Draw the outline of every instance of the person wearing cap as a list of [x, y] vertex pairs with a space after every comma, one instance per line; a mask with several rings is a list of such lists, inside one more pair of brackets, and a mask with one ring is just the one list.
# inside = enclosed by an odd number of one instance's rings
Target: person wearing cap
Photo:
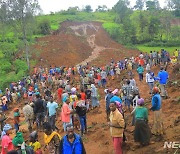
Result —
[[149, 109], [152, 110], [154, 115], [153, 118], [153, 125], [152, 132], [154, 135], [158, 135], [159, 136], [163, 135], [163, 124], [161, 114], [162, 114], [161, 107], [162, 101], [161, 97], [159, 93], [159, 89], [158, 87], [154, 87], [153, 90], [152, 103], [152, 107]]
[[73, 125], [72, 124], [68, 124], [66, 130], [67, 128], [67, 134], [64, 136], [63, 137], [60, 143], [59, 150], [59, 154], [86, 154], [86, 153], [83, 142], [81, 138], [78, 134], [74, 133]]
[[1, 134], [1, 148], [2, 146], [1, 150], [1, 154], [7, 154], [7, 152], [13, 150], [14, 148], [13, 144], [12, 143], [12, 137], [11, 139], [10, 134], [12, 133], [11, 129], [12, 131], [12, 126], [10, 124], [6, 124], [3, 128], [3, 130]]
[[158, 78], [160, 86], [161, 95], [162, 97], [167, 98], [168, 96], [166, 89], [166, 85], [169, 77], [168, 72], [165, 71], [163, 67], [161, 67], [159, 72], [158, 73]]
[[53, 131], [51, 126], [50, 123], [46, 122], [44, 124], [43, 122], [44, 134], [44, 141], [45, 145], [44, 150], [46, 151], [45, 153], [49, 152], [47, 153], [49, 154], [58, 154], [59, 152], [59, 145], [61, 138], [60, 134], [56, 133], [58, 132]]
[[116, 106], [116, 102], [111, 102], [109, 106], [110, 108], [110, 122], [108, 123], [110, 128], [110, 132], [113, 140], [114, 150], [115, 150], [115, 154], [122, 154], [122, 149], [123, 135], [125, 124], [122, 114], [120, 113]]
[[149, 144], [151, 135], [149, 126], [148, 125], [148, 111], [146, 107], [144, 107], [144, 100], [143, 98], [139, 98], [137, 103], [138, 105], [135, 109], [135, 113], [134, 111], [135, 117], [135, 123], [134, 138], [135, 142], [140, 142], [140, 144], [144, 146], [144, 145], [148, 145]]
[[29, 142], [30, 140], [29, 146], [33, 148], [34, 152], [40, 154], [41, 153], [42, 154], [41, 147], [41, 145], [39, 141], [38, 140], [38, 135], [37, 131], [33, 131], [30, 135], [29, 138]]

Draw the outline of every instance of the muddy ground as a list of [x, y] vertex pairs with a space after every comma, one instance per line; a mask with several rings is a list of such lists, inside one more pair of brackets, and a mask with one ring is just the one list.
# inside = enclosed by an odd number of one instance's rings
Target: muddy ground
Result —
[[[69, 21], [62, 23], [61, 28], [50, 35], [37, 39], [37, 43], [32, 48], [32, 57], [38, 60], [37, 66], [49, 67], [49, 65], [66, 66], [73, 66], [81, 64], [90, 63], [90, 65], [94, 65], [103, 66], [109, 63], [112, 57], [115, 60], [119, 60], [125, 57], [135, 56], [140, 53], [135, 50], [129, 50], [112, 40], [102, 27], [100, 22], [71, 22]], [[180, 86], [170, 84], [167, 88], [170, 99], [163, 100], [162, 104], [163, 118], [165, 133], [162, 140], [153, 136], [151, 140], [151, 144], [145, 147], [140, 147], [133, 139], [133, 132], [134, 128], [131, 124], [132, 116], [126, 111], [125, 118], [127, 122], [127, 127], [125, 131], [128, 141], [123, 147], [126, 154], [146, 154], [161, 153], [159, 154], [179, 152], [174, 149], [164, 149], [163, 146], [165, 141], [180, 141], [180, 103], [178, 99], [180, 95]], [[88, 127], [88, 133], [83, 138], [87, 154], [113, 154], [113, 146], [106, 120], [104, 95], [102, 87], [100, 89], [101, 99], [100, 104], [100, 108], [89, 112], [87, 117]], [[147, 109], [151, 106], [148, 87], [145, 81], [139, 82], [137, 73], [134, 71], [135, 76], [141, 95], [146, 101]], [[123, 73], [119, 79], [116, 78], [114, 81], [108, 80], [108, 84], [107, 86], [113, 89], [120, 88], [121, 77], [127, 74]], [[169, 66], [168, 71], [170, 75], [170, 80], [176, 81], [180, 78], [174, 76], [178, 72], [174, 72], [172, 66]], [[24, 134], [27, 139], [29, 134], [27, 131], [26, 124], [23, 123], [21, 127], [25, 132]], [[152, 120], [153, 116], [151, 111], [149, 111], [149, 124], [152, 128]], [[57, 126], [61, 129], [60, 132], [62, 136], [62, 124], [58, 118]], [[40, 131], [39, 136], [41, 144], [44, 145], [43, 139], [43, 135]], [[159, 67], [153, 67], [153, 71], [157, 74]], [[23, 100], [18, 106], [22, 108], [23, 104]], [[11, 111], [7, 115], [12, 115]], [[12, 119], [8, 121], [12, 123]]]

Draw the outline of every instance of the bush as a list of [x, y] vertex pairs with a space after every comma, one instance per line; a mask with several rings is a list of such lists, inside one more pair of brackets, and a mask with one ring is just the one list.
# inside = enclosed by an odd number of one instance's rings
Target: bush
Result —
[[18, 59], [16, 60], [15, 60], [14, 64], [16, 74], [17, 73], [22, 71], [26, 73], [28, 71], [28, 67], [25, 61]]
[[168, 41], [163, 41], [165, 42], [159, 41], [152, 41], [148, 43], [145, 44], [145, 46], [150, 47], [157, 47], [158, 46], [163, 47], [167, 47], [180, 46], [180, 41], [175, 41], [172, 40]]
[[0, 61], [1, 66], [0, 69], [0, 74], [9, 73], [11, 70], [11, 64], [7, 59], [3, 59], [1, 60]]
[[50, 34], [50, 28], [51, 30], [50, 24], [48, 20], [44, 20], [39, 24], [38, 28], [40, 32], [40, 34], [46, 35]]

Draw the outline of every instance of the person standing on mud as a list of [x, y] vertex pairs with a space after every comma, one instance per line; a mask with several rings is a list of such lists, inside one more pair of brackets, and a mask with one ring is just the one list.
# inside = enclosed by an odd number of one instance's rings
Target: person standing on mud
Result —
[[154, 86], [154, 80], [155, 82], [154, 77], [154, 73], [150, 71], [149, 70], [146, 74], [146, 82], [148, 85], [150, 89], [149, 95], [150, 94], [152, 94], [152, 90]]
[[107, 91], [107, 95], [105, 100], [106, 102], [106, 112], [107, 118], [107, 122], [109, 122], [110, 110], [110, 106], [109, 108], [110, 103], [110, 99], [113, 97], [112, 90], [113, 89], [108, 89]]
[[160, 136], [160, 138], [163, 134], [163, 126], [162, 117], [161, 113], [162, 115], [161, 107], [162, 101], [161, 97], [159, 93], [159, 89], [158, 87], [154, 87], [153, 90], [152, 105], [153, 106], [149, 109], [152, 110], [154, 112], [154, 116], [153, 123], [152, 133], [157, 136]]
[[26, 100], [25, 105], [23, 108], [23, 113], [25, 117], [25, 120], [28, 126], [28, 130], [31, 132], [32, 131], [33, 121], [34, 116], [33, 109], [28, 103]]
[[51, 95], [50, 100], [47, 104], [48, 114], [48, 120], [50, 124], [53, 131], [55, 130], [56, 116], [58, 105], [54, 100], [53, 102], [53, 95], [52, 97]]
[[59, 154], [86, 154], [85, 148], [84, 147], [83, 142], [81, 138], [78, 134], [74, 133], [74, 129], [72, 124], [68, 124], [66, 127], [67, 131], [67, 133], [62, 139], [60, 143], [59, 150]]
[[109, 106], [110, 108], [111, 113], [110, 114], [110, 122], [108, 123], [110, 128], [110, 132], [113, 140], [114, 150], [115, 150], [115, 154], [122, 154], [122, 149], [123, 135], [125, 124], [122, 114], [120, 113], [116, 107], [116, 102], [111, 102]]
[[148, 111], [146, 107], [144, 107], [144, 100], [143, 98], [139, 98], [137, 102], [138, 106], [135, 109], [135, 113], [134, 111], [135, 117], [135, 123], [134, 138], [135, 142], [140, 142], [141, 145], [144, 146], [149, 144], [151, 135], [149, 126], [148, 125]]
[[160, 84], [161, 95], [163, 98], [167, 98], [168, 96], [167, 92], [165, 88], [169, 77], [168, 73], [165, 71], [163, 67], [162, 66], [158, 74], [159, 85]]
[[104, 68], [101, 72], [101, 83], [102, 87], [104, 87], [105, 88], [107, 81], [106, 77], [107, 79], [107, 74], [104, 70]]
[[44, 101], [40, 98], [40, 95], [36, 95], [36, 99], [37, 99], [34, 104], [34, 113], [36, 117], [37, 129], [42, 129], [42, 125], [44, 121], [45, 112], [44, 103], [43, 105]]
[[139, 76], [139, 81], [142, 81], [143, 79], [143, 75], [144, 69], [140, 64], [137, 69], [137, 72]]

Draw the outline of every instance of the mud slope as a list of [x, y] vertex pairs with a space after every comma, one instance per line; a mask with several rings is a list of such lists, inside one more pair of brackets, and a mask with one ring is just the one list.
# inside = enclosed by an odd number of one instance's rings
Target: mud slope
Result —
[[119, 44], [112, 40], [102, 27], [102, 24], [98, 22], [72, 22], [68, 21], [62, 23], [60, 28], [51, 35], [50, 35], [40, 38], [37, 39], [37, 43], [32, 47], [34, 48], [32, 54], [34, 59], [38, 59], [38, 61], [37, 66], [42, 65], [48, 66], [49, 65], [63, 65], [70, 66], [80, 64], [85, 64], [94, 60], [99, 56], [99, 54], [107, 51], [110, 52], [116, 52], [122, 56], [124, 56], [133, 51], [129, 50], [128, 50], [123, 47]]

